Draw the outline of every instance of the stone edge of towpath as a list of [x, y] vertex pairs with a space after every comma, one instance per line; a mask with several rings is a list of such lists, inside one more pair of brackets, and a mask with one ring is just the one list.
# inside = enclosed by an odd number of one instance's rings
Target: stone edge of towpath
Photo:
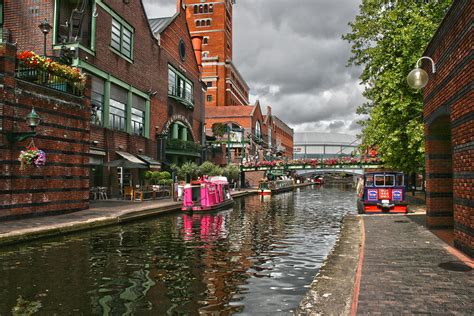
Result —
[[300, 302], [296, 315], [349, 315], [351, 310], [352, 300], [354, 293], [355, 283], [362, 239], [362, 229], [363, 221], [361, 216], [353, 215], [348, 215], [343, 220], [339, 237], [332, 251], [326, 259], [312, 283], [309, 290]]

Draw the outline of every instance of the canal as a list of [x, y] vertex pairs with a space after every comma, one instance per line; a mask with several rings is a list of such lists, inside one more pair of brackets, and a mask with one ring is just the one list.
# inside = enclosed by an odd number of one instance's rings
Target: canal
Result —
[[355, 212], [355, 191], [336, 188], [307, 187], [271, 197], [248, 196], [237, 200], [233, 209], [212, 213], [188, 215], [176, 213], [130, 224], [0, 248], [0, 315], [9, 315], [14, 310], [22, 315], [38, 311], [37, 315], [170, 315], [229, 314], [256, 315], [268, 313], [287, 315], [294, 311], [335, 242], [343, 215]]

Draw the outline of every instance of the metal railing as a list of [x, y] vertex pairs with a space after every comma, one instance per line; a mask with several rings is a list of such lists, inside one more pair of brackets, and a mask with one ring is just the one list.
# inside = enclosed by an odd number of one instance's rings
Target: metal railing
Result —
[[166, 145], [166, 149], [169, 150], [179, 151], [191, 153], [200, 153], [202, 149], [202, 146], [198, 144], [191, 141], [185, 141], [178, 139], [168, 139]]
[[26, 66], [19, 62], [16, 71], [16, 77], [22, 80], [30, 82], [37, 84], [59, 91], [71, 94], [77, 96], [83, 96], [84, 89], [84, 85], [79, 82], [75, 82], [69, 79], [56, 75], [50, 73], [41, 69], [34, 68]]

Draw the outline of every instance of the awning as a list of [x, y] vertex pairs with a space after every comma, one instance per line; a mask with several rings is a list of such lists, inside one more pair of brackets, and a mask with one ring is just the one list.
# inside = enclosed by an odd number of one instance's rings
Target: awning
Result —
[[140, 159], [147, 163], [151, 169], [161, 169], [161, 163], [158, 161], [157, 161], [150, 157], [145, 155], [140, 154], [138, 155], [137, 155]]
[[123, 158], [129, 161], [137, 164], [141, 164], [143, 165], [145, 164], [144, 161], [141, 160], [135, 156], [127, 152], [117, 151], [116, 152], [117, 154]]

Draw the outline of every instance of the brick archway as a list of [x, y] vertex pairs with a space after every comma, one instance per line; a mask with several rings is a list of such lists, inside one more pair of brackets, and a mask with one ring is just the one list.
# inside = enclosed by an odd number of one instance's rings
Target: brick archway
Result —
[[427, 225], [432, 228], [449, 228], [453, 227], [454, 220], [453, 207], [453, 174], [452, 155], [451, 132], [451, 124], [449, 115], [444, 115], [434, 120], [431, 124], [426, 127], [426, 160], [427, 210]]

